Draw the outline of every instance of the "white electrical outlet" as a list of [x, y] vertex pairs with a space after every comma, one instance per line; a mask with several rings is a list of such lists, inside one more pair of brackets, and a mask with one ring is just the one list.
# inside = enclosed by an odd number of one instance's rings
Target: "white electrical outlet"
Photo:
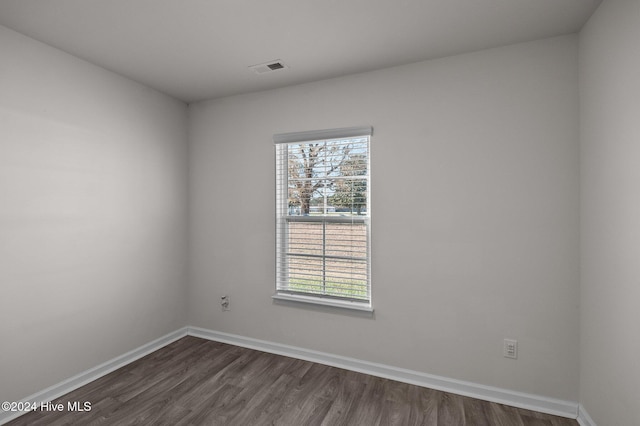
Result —
[[223, 311], [229, 311], [230, 309], [230, 300], [228, 295], [226, 295], [221, 297], [221, 301], [220, 303]]
[[504, 339], [503, 350], [503, 356], [507, 358], [517, 359], [518, 353], [518, 344], [517, 340], [509, 339]]

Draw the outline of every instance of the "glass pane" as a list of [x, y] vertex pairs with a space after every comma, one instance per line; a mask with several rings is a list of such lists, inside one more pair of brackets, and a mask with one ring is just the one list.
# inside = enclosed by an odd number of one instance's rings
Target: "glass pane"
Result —
[[289, 222], [288, 243], [288, 252], [292, 254], [323, 255], [323, 223], [305, 222]]
[[323, 273], [323, 260], [320, 258], [313, 258], [293, 256], [289, 256], [289, 277], [288, 281], [289, 287], [288, 289], [292, 291], [309, 292], [320, 294], [324, 294]]
[[289, 222], [288, 245], [288, 276], [289, 290], [340, 297], [353, 298], [367, 298], [367, 231], [365, 223], [296, 222]]
[[348, 179], [340, 178], [334, 180], [332, 188], [332, 194], [328, 199], [335, 212], [341, 215], [366, 215], [367, 211], [367, 183], [366, 179]]
[[326, 228], [325, 243], [326, 247], [325, 251], [325, 255], [366, 259], [367, 249], [367, 242], [366, 225], [363, 223], [327, 223]]
[[362, 223], [347, 224], [339, 223], [326, 223], [325, 232], [325, 255], [328, 257], [325, 262], [325, 288], [328, 294], [342, 297], [357, 298], [367, 298], [367, 238], [366, 225]]
[[367, 197], [368, 159], [367, 137], [351, 139], [310, 143], [292, 144], [288, 145], [288, 215], [307, 215], [366, 214]]
[[366, 261], [350, 261], [338, 259], [327, 259], [325, 265], [325, 290], [327, 294], [335, 296], [353, 298], [367, 298], [367, 284]]

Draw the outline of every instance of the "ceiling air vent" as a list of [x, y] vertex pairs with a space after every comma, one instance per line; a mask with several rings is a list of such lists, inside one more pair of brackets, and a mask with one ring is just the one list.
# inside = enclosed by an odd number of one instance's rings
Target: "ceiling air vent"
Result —
[[280, 70], [288, 68], [288, 66], [284, 64], [281, 60], [273, 60], [275, 61], [270, 61], [266, 63], [255, 65], [249, 67], [257, 74], [263, 74]]

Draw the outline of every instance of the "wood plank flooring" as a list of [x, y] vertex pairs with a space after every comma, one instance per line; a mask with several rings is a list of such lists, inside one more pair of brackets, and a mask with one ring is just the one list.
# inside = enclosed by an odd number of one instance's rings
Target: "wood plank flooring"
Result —
[[[52, 403], [65, 405], [62, 412], [32, 411], [6, 424], [11, 426], [108, 425], [283, 425], [288, 426], [333, 425], [510, 426], [578, 426], [577, 421], [469, 398], [323, 365], [187, 336], [153, 353], [67, 394]], [[85, 401], [91, 403], [91, 411], [71, 412], [67, 410], [68, 403], [79, 402], [81, 406]]]

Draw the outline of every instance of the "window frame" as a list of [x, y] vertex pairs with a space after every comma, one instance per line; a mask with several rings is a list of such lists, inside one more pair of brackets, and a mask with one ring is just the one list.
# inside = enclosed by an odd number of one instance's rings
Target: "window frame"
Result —
[[[370, 168], [372, 127], [356, 127], [291, 133], [277, 134], [273, 137], [275, 146], [276, 168], [276, 272], [275, 294], [271, 297], [277, 301], [308, 303], [318, 305], [351, 309], [360, 311], [373, 312], [372, 297], [371, 273], [371, 175]], [[366, 211], [364, 215], [332, 216], [326, 214], [317, 216], [291, 215], [289, 208], [289, 193], [288, 146], [298, 144], [327, 142], [352, 139], [366, 138], [366, 183]], [[367, 298], [352, 298], [333, 295], [292, 290], [287, 288], [288, 284], [282, 286], [283, 280], [288, 280], [288, 272], [291, 255], [288, 250], [289, 228], [290, 223], [303, 223], [305, 222], [322, 224], [323, 230], [322, 255], [316, 256], [323, 259], [322, 274], [326, 273], [327, 246], [324, 240], [327, 224], [338, 223], [354, 224], [361, 223], [365, 225], [366, 243], [366, 286]], [[286, 154], [279, 154], [279, 150], [285, 150]], [[323, 277], [323, 287], [327, 282]]]

